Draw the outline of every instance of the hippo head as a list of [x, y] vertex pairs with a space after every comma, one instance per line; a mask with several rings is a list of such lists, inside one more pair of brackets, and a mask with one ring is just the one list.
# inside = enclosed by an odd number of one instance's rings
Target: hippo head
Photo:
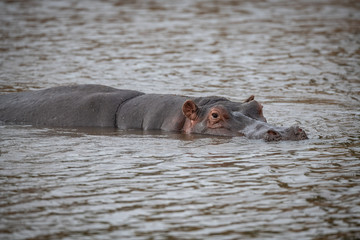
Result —
[[182, 111], [186, 118], [184, 127], [184, 131], [188, 133], [197, 133], [213, 135], [228, 136], [245, 136], [252, 139], [263, 139], [266, 141], [293, 140], [300, 140], [307, 139], [306, 133], [300, 128], [296, 126], [286, 128], [273, 126], [267, 123], [262, 111], [262, 105], [255, 101], [253, 95], [243, 103], [238, 103], [232, 102], [224, 98], [212, 97], [193, 99], [195, 100], [188, 100], [183, 104]]

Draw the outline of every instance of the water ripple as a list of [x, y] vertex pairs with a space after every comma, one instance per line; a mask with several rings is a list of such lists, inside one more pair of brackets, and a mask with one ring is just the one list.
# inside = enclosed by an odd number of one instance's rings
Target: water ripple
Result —
[[119, 131], [112, 129], [56, 129], [0, 125], [0, 239], [168, 239], [172, 238], [195, 239], [354, 239], [360, 238], [359, 129], [359, 45], [358, 34], [360, 30], [359, 5], [357, 1], [314, 1], [310, 2], [278, 1], [139, 1], [6, 1], [0, 2], [0, 92], [15, 92], [69, 84], [94, 83], [154, 93], [181, 94], [191, 96], [219, 95], [241, 102], [253, 93], [264, 106], [264, 114], [270, 123], [283, 126], [302, 125], [311, 139], [305, 141], [269, 143], [241, 138], [217, 138], [158, 132]]

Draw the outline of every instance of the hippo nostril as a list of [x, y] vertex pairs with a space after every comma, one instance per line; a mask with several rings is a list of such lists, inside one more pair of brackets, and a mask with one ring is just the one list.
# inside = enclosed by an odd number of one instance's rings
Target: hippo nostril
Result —
[[277, 141], [281, 140], [281, 135], [280, 133], [276, 131], [271, 129], [272, 130], [268, 130], [265, 136], [265, 141]]
[[269, 135], [276, 136], [280, 135], [277, 131], [273, 130], [268, 130], [267, 132]]
[[302, 129], [297, 126], [293, 126], [289, 128], [290, 132], [291, 132], [292, 130], [293, 134], [297, 135], [301, 133], [302, 131]]
[[[308, 139], [308, 138], [304, 130], [301, 128], [297, 126], [293, 126], [295, 127], [292, 127], [293, 133], [295, 134], [294, 138], [295, 136], [294, 140], [302, 140], [307, 139]], [[290, 140], [293, 140], [293, 139], [290, 138]]]

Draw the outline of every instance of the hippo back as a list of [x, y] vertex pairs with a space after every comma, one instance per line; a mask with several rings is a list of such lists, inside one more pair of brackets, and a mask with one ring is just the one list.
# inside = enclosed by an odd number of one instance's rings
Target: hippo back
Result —
[[6, 94], [0, 95], [0, 121], [7, 123], [18, 123], [35, 125], [40, 126], [46, 126], [87, 127], [91, 126], [108, 127], [115, 127], [115, 115], [118, 107], [124, 102], [131, 98], [144, 94], [140, 92], [129, 90], [121, 90], [109, 87], [98, 85], [76, 85], [74, 86], [67, 86], [51, 88], [43, 90]]

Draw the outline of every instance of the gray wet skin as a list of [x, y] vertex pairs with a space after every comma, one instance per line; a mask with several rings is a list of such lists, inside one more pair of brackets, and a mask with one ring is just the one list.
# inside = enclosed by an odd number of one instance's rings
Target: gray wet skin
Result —
[[254, 100], [254, 96], [249, 97], [244, 103], [232, 102], [225, 98], [215, 96], [195, 98], [191, 99], [185, 96], [154, 94], [145, 94], [141, 92], [129, 90], [121, 90], [100, 85], [78, 85], [74, 86], [56, 87], [43, 90], [14, 93], [0, 95], [0, 120], [5, 123], [20, 124], [27, 124], [39, 126], [74, 127], [115, 127], [121, 129], [131, 129], [158, 130], [183, 132], [188, 134], [193, 133], [226, 136], [245, 136], [252, 139], [263, 139], [267, 141], [292, 140], [300, 140], [307, 139], [306, 133], [300, 128], [296, 126], [286, 128], [273, 126], [267, 123], [262, 113], [262, 105]]

